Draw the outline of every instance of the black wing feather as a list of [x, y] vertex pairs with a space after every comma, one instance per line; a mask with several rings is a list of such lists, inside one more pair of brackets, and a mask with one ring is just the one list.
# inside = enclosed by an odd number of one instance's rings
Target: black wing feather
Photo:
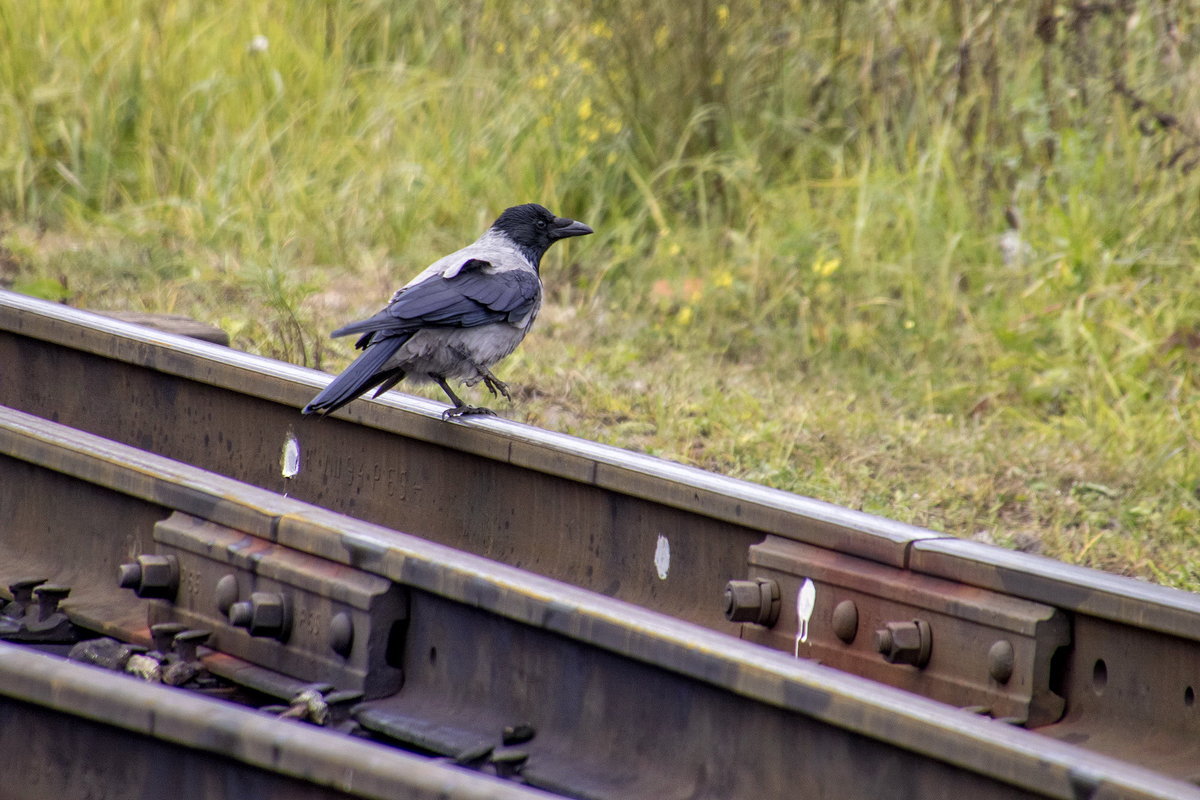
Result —
[[[436, 276], [401, 290], [386, 309], [368, 319], [347, 325], [333, 332], [334, 337], [358, 333], [386, 332], [392, 334], [410, 333], [425, 327], [470, 327], [518, 319], [529, 312], [536, 302], [540, 288], [537, 275], [522, 269], [494, 273], [465, 269], [451, 278]], [[357, 345], [363, 348], [377, 337], [364, 336]]]

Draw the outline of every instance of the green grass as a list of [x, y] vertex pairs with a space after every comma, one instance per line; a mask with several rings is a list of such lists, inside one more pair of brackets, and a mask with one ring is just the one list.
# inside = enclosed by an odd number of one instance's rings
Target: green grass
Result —
[[[1025, 4], [605, 2], [579, 8], [544, 1], [511, 11], [483, 3], [318, 0], [296, 3], [107, 0], [76, 4], [0, 1], [0, 283], [79, 306], [180, 312], [223, 326], [241, 348], [334, 371], [350, 358], [349, 342], [328, 340], [328, 330], [376, 309], [396, 286], [436, 257], [473, 239], [505, 205], [534, 200], [593, 224], [598, 234], [555, 247], [544, 266], [549, 301], [532, 335], [499, 372], [517, 391], [508, 416], [908, 521], [1186, 588], [1200, 587], [1197, 385], [1200, 374], [1200, 140], [1194, 15], [1183, 2], [1116, 4], [1089, 17], [1078, 3], [1053, 4], [1058, 26], [1041, 25]], [[1007, 259], [1001, 251], [1007, 208], [1021, 218]]]

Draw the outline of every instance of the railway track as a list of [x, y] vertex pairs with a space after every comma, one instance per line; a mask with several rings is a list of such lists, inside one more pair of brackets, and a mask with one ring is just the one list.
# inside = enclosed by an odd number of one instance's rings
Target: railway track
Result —
[[[0, 292], [0, 515], [0, 583], [28, 593], [31, 576], [71, 588], [60, 608], [78, 636], [103, 635], [153, 648], [152, 623], [210, 632], [177, 645], [217, 689], [184, 694], [187, 703], [213, 705], [221, 736], [202, 723], [208, 711], [183, 715], [195, 724], [165, 723], [182, 693], [8, 645], [0, 651], [0, 703], [31, 725], [48, 718], [46, 743], [125, 737], [122, 753], [173, 752], [177, 761], [146, 755], [123, 773], [136, 786], [139, 765], [216, 763], [270, 791], [416, 797], [438, 785], [451, 796], [542, 791], [577, 797], [899, 796], [1198, 797], [1195, 693], [1200, 684], [1200, 604], [1189, 594], [955, 539], [830, 505], [501, 420], [440, 421], [441, 404], [391, 393], [324, 420], [301, 419], [296, 411], [328, 378], [319, 373]], [[337, 722], [323, 728], [273, 720], [252, 707], [289, 701], [316, 682], [333, 684], [325, 696]], [[42, 585], [43, 613], [27, 602], [26, 619], [57, 614], [55, 589]], [[258, 698], [248, 707], [213, 698], [224, 691]], [[32, 781], [45, 759], [22, 761]], [[305, 761], [312, 747], [333, 756]]]

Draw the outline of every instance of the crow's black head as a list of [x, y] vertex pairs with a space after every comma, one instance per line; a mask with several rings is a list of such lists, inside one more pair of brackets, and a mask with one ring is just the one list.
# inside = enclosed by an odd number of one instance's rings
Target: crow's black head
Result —
[[506, 209], [493, 224], [492, 229], [502, 233], [519, 246], [536, 267], [542, 256], [556, 240], [594, 233], [591, 227], [571, 219], [556, 216], [543, 206], [536, 204], [525, 204]]

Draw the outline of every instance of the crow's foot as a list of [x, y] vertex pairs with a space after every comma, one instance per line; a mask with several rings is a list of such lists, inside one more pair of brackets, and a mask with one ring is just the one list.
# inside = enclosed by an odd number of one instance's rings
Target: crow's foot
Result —
[[472, 415], [496, 416], [496, 412], [481, 406], [472, 406], [463, 404], [448, 409], [442, 413], [442, 419], [445, 420], [461, 416]]
[[506, 383], [496, 378], [490, 372], [486, 372], [483, 377], [484, 384], [491, 392], [495, 396], [498, 394], [503, 396], [507, 400], [511, 401], [511, 396], [508, 387]]

